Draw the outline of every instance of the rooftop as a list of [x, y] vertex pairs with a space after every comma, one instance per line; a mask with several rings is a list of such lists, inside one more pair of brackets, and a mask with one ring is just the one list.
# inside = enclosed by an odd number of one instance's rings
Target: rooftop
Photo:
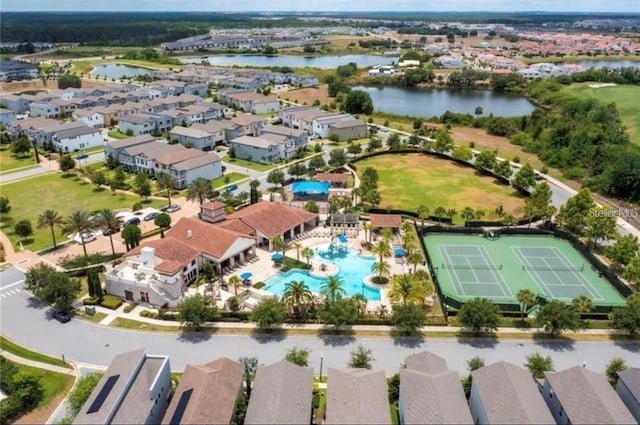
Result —
[[197, 128], [189, 127], [175, 126], [170, 132], [171, 135], [177, 135], [194, 138], [207, 138], [212, 136], [209, 133], [203, 130]]
[[629, 390], [629, 391], [634, 397], [637, 403], [640, 403], [640, 368], [633, 367], [618, 373], [619, 378], [619, 382], [622, 382]]
[[76, 137], [85, 135], [90, 134], [101, 133], [101, 130], [93, 127], [86, 126], [84, 127], [80, 127], [63, 130], [56, 132], [56, 135], [60, 140], [72, 137]]
[[279, 144], [280, 142], [273, 141], [266, 137], [261, 136], [257, 137], [253, 136], [248, 136], [244, 135], [233, 139], [229, 142], [233, 143], [255, 147], [263, 149], [267, 149], [272, 146]]
[[317, 214], [311, 213], [299, 208], [289, 206], [274, 202], [263, 201], [248, 206], [237, 211], [228, 216], [226, 220], [239, 219], [246, 224], [255, 229], [267, 237], [272, 238], [285, 232], [294, 227], [312, 220], [317, 217]]
[[338, 129], [345, 128], [357, 127], [366, 126], [365, 122], [359, 119], [351, 119], [347, 120], [339, 120], [330, 124], [329, 127]]
[[398, 228], [402, 227], [402, 216], [395, 214], [370, 214], [370, 223], [373, 228]]
[[345, 183], [347, 182], [348, 174], [346, 173], [317, 173], [314, 178], [318, 181], [332, 182], [339, 183]]
[[[139, 256], [143, 248], [150, 247], [155, 249], [154, 255], [160, 260], [153, 268], [159, 272], [171, 275], [175, 274], [177, 271], [194, 258], [198, 256], [199, 252], [195, 249], [175, 238], [171, 237], [167, 237], [143, 243], [126, 253], [126, 257]], [[173, 268], [167, 267], [171, 265]]]
[[384, 371], [373, 371], [366, 369], [336, 369], [330, 368], [328, 373], [326, 411], [326, 424], [390, 424], [391, 420], [388, 397], [387, 383]]
[[156, 140], [153, 136], [149, 135], [141, 135], [125, 139], [119, 140], [115, 140], [107, 143], [112, 149], [123, 149], [141, 144], [146, 143], [152, 142]]
[[428, 351], [425, 351], [408, 356], [405, 360], [406, 368], [412, 370], [432, 375], [435, 375], [448, 372], [447, 364], [445, 359]]

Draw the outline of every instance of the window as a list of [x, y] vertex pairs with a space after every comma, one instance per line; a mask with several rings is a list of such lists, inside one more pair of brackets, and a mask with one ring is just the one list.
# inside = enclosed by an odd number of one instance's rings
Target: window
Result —
[[141, 302], [145, 302], [148, 303], [149, 301], [149, 296], [147, 292], [140, 291], [140, 298]]
[[194, 260], [196, 259], [192, 260], [191, 264], [193, 267], [196, 263], [196, 260]]

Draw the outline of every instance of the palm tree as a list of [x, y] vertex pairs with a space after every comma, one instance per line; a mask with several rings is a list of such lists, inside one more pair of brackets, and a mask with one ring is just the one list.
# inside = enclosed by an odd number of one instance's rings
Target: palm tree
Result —
[[85, 258], [87, 255], [86, 247], [84, 241], [84, 233], [92, 229], [93, 228], [93, 224], [90, 219], [90, 215], [87, 211], [81, 210], [77, 210], [72, 213], [64, 222], [63, 227], [63, 232], [77, 232], [80, 236], [84, 254]]
[[63, 225], [63, 220], [56, 211], [50, 209], [46, 209], [38, 218], [37, 228], [41, 230], [48, 228], [50, 229], [53, 242], [53, 248], [56, 249], [57, 245], [55, 235], [55, 227], [59, 227]]
[[494, 213], [496, 217], [501, 218], [501, 219], [505, 217], [506, 213], [504, 209], [503, 205], [499, 205], [499, 206], [495, 208]]
[[510, 214], [507, 214], [503, 219], [503, 225], [508, 228], [511, 226], [515, 226], [519, 223], [518, 222], [517, 218]]
[[368, 243], [370, 243], [371, 237], [371, 232], [373, 229], [373, 228], [370, 222], [365, 222], [362, 227], [365, 232], [365, 241]]
[[156, 175], [156, 183], [159, 190], [166, 190], [168, 199], [168, 205], [171, 205], [171, 191], [175, 189], [175, 183], [173, 179], [168, 173], [161, 172]]
[[273, 249], [277, 252], [282, 252], [283, 256], [288, 246], [287, 242], [279, 235], [275, 236], [272, 240], [272, 245]]
[[389, 257], [392, 253], [391, 248], [387, 240], [383, 239], [378, 240], [371, 248], [371, 251], [373, 254], [378, 256], [379, 262], [383, 261], [384, 257]]
[[108, 209], [103, 209], [98, 212], [97, 222], [96, 224], [101, 228], [108, 231], [112, 252], [115, 257], [115, 250], [112, 237], [113, 233], [118, 232], [122, 223], [122, 219], [115, 214], [112, 210]]
[[521, 309], [521, 319], [524, 320], [524, 315], [527, 310], [532, 307], [536, 304], [536, 298], [535, 294], [531, 291], [527, 289], [523, 289], [518, 291], [516, 297], [520, 305]]
[[393, 232], [391, 228], [383, 228], [381, 231], [382, 238], [388, 243], [392, 240], [393, 236]]
[[312, 301], [312, 294], [307, 284], [301, 281], [292, 281], [286, 283], [282, 299], [283, 304], [292, 310], [296, 316], [304, 312]]
[[418, 217], [421, 221], [421, 228], [424, 228], [424, 220], [428, 218], [429, 216], [429, 208], [425, 205], [421, 204], [418, 208], [417, 211]]
[[234, 275], [229, 277], [228, 284], [234, 288], [234, 293], [236, 297], [238, 294], [238, 288], [241, 287], [242, 283], [241, 279], [238, 276]]
[[442, 218], [446, 215], [446, 211], [444, 207], [438, 207], [434, 210], [434, 215], [438, 218], [438, 222], [440, 225]]
[[594, 305], [592, 299], [584, 295], [580, 295], [572, 300], [571, 306], [581, 315], [591, 313], [594, 309]]
[[470, 207], [466, 207], [462, 210], [461, 214], [461, 218], [462, 217], [465, 223], [466, 227], [470, 221], [474, 219], [475, 215], [475, 211], [471, 208]]
[[366, 312], [367, 300], [365, 296], [361, 293], [357, 293], [350, 298], [354, 303], [357, 311], [358, 317], [362, 317], [364, 316]]
[[296, 241], [292, 244], [292, 248], [296, 250], [296, 257], [297, 261], [299, 261], [300, 255], [300, 251], [303, 247], [301, 243]]
[[204, 178], [198, 177], [191, 182], [187, 187], [186, 198], [189, 201], [198, 201], [201, 206], [211, 191], [211, 182]]
[[412, 275], [403, 274], [401, 275], [394, 275], [391, 289], [389, 292], [389, 298], [394, 301], [400, 301], [403, 306], [409, 303], [422, 303], [425, 293], [423, 286], [419, 284], [414, 279]]
[[417, 267], [418, 264], [422, 263], [423, 259], [422, 255], [420, 252], [416, 251], [412, 251], [407, 255], [406, 259], [408, 264], [413, 265], [413, 271], [415, 274]]
[[341, 298], [346, 295], [346, 290], [344, 289], [344, 285], [343, 281], [339, 278], [335, 276], [331, 276], [320, 286], [320, 294], [329, 302], [334, 301]]
[[457, 210], [454, 208], [450, 208], [445, 211], [445, 216], [451, 220], [452, 223], [453, 219], [457, 214]]
[[386, 305], [384, 304], [380, 304], [377, 309], [377, 314], [380, 319], [383, 319], [387, 317], [388, 315], [388, 310]]
[[390, 267], [389, 265], [386, 261], [382, 260], [380, 261], [374, 262], [371, 267], [371, 271], [376, 274], [377, 274], [377, 278], [380, 283], [381, 282], [383, 277], [389, 276], [390, 272]]
[[313, 258], [314, 254], [313, 248], [307, 247], [303, 249], [301, 253], [302, 255], [306, 260], [308, 267], [310, 263], [310, 259]]

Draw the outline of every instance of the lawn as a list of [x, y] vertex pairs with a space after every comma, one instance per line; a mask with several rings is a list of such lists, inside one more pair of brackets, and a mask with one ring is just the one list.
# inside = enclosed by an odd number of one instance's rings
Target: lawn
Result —
[[605, 103], [615, 102], [623, 124], [627, 127], [627, 131], [633, 143], [640, 145], [640, 114], [638, 110], [638, 100], [640, 97], [640, 86], [630, 85], [621, 85], [595, 88], [590, 86], [598, 83], [577, 83], [565, 88], [564, 91], [573, 95], [581, 99], [591, 98], [595, 98]]
[[28, 167], [32, 167], [36, 165], [35, 156], [31, 153], [26, 156], [19, 157], [12, 154], [9, 148], [2, 148], [0, 151], [0, 175], [14, 170]]
[[222, 162], [235, 165], [239, 167], [243, 167], [251, 169], [257, 171], [268, 171], [274, 168], [277, 165], [271, 164], [263, 164], [255, 162], [237, 158], [230, 158], [229, 156], [225, 156]]
[[[379, 188], [382, 200], [380, 206], [416, 211], [419, 205], [423, 204], [429, 207], [431, 214], [439, 205], [447, 209], [454, 208], [459, 212], [468, 207], [485, 210], [485, 219], [496, 219], [493, 209], [501, 205], [507, 213], [519, 217], [523, 215], [524, 199], [512, 187], [496, 183], [492, 177], [479, 175], [473, 168], [460, 165], [454, 162], [427, 155], [413, 154], [394, 155], [390, 154], [366, 159], [356, 163], [360, 174], [368, 166], [375, 168], [379, 175]], [[462, 223], [461, 217], [455, 216], [454, 223]]]
[[221, 177], [216, 179], [211, 182], [213, 188], [216, 189], [220, 188], [232, 183], [248, 178], [248, 176], [244, 174], [236, 172], [230, 172]]
[[139, 330], [170, 332], [176, 332], [181, 330], [181, 327], [176, 325], [160, 325], [152, 324], [120, 317], [114, 320], [109, 326], [127, 329]]
[[127, 134], [114, 130], [108, 132], [108, 136], [117, 139], [126, 139], [130, 137]]
[[0, 349], [25, 359], [62, 367], [72, 368], [68, 363], [63, 363], [61, 359], [52, 357], [47, 355], [32, 351], [13, 342], [2, 336], [0, 336]]
[[[76, 210], [94, 211], [106, 208], [112, 209], [131, 208], [134, 203], [142, 201], [139, 197], [121, 194], [113, 195], [107, 190], [96, 190], [94, 186], [80, 181], [71, 176], [66, 176], [59, 173], [53, 173], [19, 181], [3, 184], [1, 190], [3, 195], [9, 198], [12, 209], [9, 218], [2, 222], [0, 226], [17, 249], [21, 239], [13, 231], [13, 226], [18, 220], [26, 219], [31, 222], [34, 232], [32, 237], [23, 242], [24, 246], [32, 250], [39, 250], [52, 244], [50, 229], [38, 230], [36, 226], [38, 217], [45, 209], [54, 209], [63, 219]], [[144, 206], [157, 207], [163, 206], [164, 202], [159, 200], [150, 201]], [[56, 241], [61, 242], [67, 240], [60, 229], [56, 229]]]
[[107, 317], [107, 314], [102, 312], [97, 312], [93, 315], [90, 315], [83, 312], [76, 314], [76, 317], [85, 320], [92, 322], [97, 323], [101, 322], [103, 319]]

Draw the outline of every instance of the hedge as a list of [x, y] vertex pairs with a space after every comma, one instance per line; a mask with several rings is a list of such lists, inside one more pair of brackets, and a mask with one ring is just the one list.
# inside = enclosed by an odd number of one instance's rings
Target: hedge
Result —
[[105, 295], [100, 303], [101, 306], [110, 309], [114, 310], [120, 307], [123, 303], [121, 299], [112, 295]]
[[129, 303], [123, 308], [124, 313], [129, 313], [138, 305], [135, 303]]
[[257, 283], [253, 285], [253, 288], [257, 289], [261, 289], [265, 287], [267, 285], [263, 282], [257, 282]]
[[144, 309], [146, 310], [142, 310], [139, 314], [141, 317], [148, 318], [156, 319], [158, 318], [158, 314], [159, 313], [148, 310]]
[[98, 305], [100, 302], [101, 301], [97, 298], [93, 297], [94, 298], [85, 298], [82, 300], [83, 304], [83, 305], [92, 306]]

